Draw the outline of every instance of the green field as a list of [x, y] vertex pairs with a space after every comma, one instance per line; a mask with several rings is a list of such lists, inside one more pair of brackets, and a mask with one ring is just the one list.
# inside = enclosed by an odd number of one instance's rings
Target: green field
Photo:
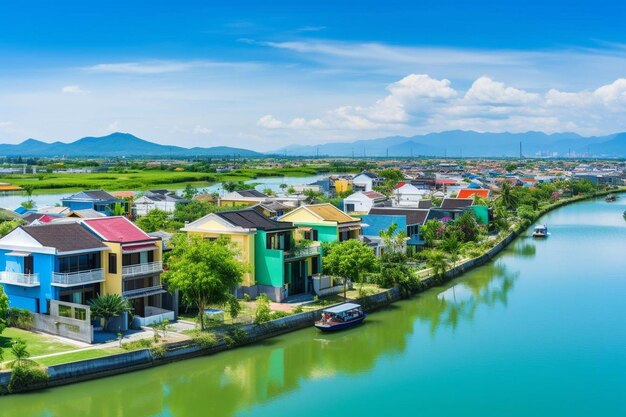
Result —
[[12, 327], [8, 327], [0, 335], [0, 346], [3, 350], [4, 361], [9, 361], [15, 359], [11, 352], [11, 344], [15, 339], [20, 338], [26, 342], [28, 351], [32, 357], [73, 350], [77, 348], [75, 345], [63, 343], [52, 337]]
[[111, 355], [126, 352], [120, 348], [106, 348], [104, 349], [84, 349], [53, 356], [37, 359], [36, 360], [37, 363], [44, 366], [51, 366], [60, 364], [80, 361], [89, 359], [93, 359]]
[[40, 174], [10, 175], [0, 176], [0, 182], [7, 182], [21, 186], [31, 185], [35, 191], [51, 190], [56, 192], [89, 189], [126, 190], [142, 190], [154, 188], [165, 188], [177, 185], [191, 184], [195, 186], [204, 186], [218, 182], [236, 182], [265, 177], [300, 176], [308, 176], [317, 174], [321, 167], [310, 166], [289, 168], [261, 169], [243, 168], [226, 173], [180, 172], [161, 170], [131, 170], [123, 172], [66, 174]]

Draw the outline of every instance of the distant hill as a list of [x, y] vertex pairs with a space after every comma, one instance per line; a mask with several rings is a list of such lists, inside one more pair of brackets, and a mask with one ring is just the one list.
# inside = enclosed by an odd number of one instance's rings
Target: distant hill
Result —
[[263, 155], [257, 152], [246, 149], [222, 146], [205, 148], [195, 147], [190, 149], [177, 146], [162, 145], [145, 140], [128, 133], [117, 132], [103, 137], [85, 137], [69, 143], [58, 142], [48, 143], [33, 139], [28, 139], [19, 144], [0, 144], [0, 155], [7, 156], [36, 157], [93, 157], [97, 156], [106, 157], [119, 157], [148, 156], [152, 157], [181, 156], [219, 156], [234, 155], [250, 157]]
[[595, 137], [584, 137], [574, 133], [563, 133], [549, 134], [531, 131], [523, 133], [484, 133], [456, 130], [408, 137], [397, 136], [349, 142], [331, 143], [316, 145], [294, 145], [275, 150], [276, 154], [308, 156], [318, 155], [341, 156], [396, 156], [405, 157], [409, 156], [488, 157], [514, 157], [519, 155], [521, 142], [523, 155], [534, 156], [538, 154], [549, 155], [556, 153], [560, 156], [565, 156], [571, 152], [577, 155], [588, 154], [599, 156], [626, 157], [626, 133]]

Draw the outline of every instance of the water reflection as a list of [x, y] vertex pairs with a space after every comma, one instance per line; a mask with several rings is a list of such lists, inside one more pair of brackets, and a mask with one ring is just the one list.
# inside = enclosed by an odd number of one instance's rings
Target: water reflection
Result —
[[269, 340], [261, 344], [214, 356], [187, 361], [145, 371], [48, 390], [47, 392], [0, 398], [1, 409], [24, 410], [20, 416], [141, 416], [232, 416], [273, 400], [300, 387], [303, 382], [331, 377], [340, 374], [357, 374], [371, 370], [382, 357], [402, 354], [406, 349], [412, 334], [421, 327], [415, 325], [416, 320], [428, 323], [431, 336], [442, 327], [456, 328], [464, 321], [471, 321], [480, 305], [507, 304], [507, 293], [512, 290], [518, 274], [510, 271], [501, 263], [490, 263], [465, 278], [426, 292], [371, 315], [362, 327], [336, 334], [321, 334], [312, 329]]

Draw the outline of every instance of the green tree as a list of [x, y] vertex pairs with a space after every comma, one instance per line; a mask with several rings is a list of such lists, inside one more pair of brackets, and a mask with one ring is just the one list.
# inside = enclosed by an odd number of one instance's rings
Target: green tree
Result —
[[183, 189], [182, 197], [188, 200], [191, 200], [197, 193], [198, 195], [198, 189], [194, 187], [190, 184], [186, 184], [186, 186], [184, 190]]
[[262, 293], [257, 297], [256, 304], [257, 304], [255, 312], [254, 321], [255, 324], [259, 324], [264, 323], [271, 320], [272, 316], [272, 311], [270, 305], [270, 301], [267, 295]]
[[265, 187], [262, 192], [268, 196], [274, 196], [275, 194], [275, 193], [271, 188]]
[[129, 302], [118, 294], [107, 294], [103, 295], [99, 295], [88, 303], [94, 316], [102, 318], [104, 321], [104, 328], [108, 330], [109, 320], [113, 317], [119, 316], [126, 312], [130, 312], [131, 308]]
[[308, 189], [304, 191], [304, 194], [306, 198], [305, 200], [307, 204], [313, 204], [320, 203], [325, 195], [323, 193]]
[[439, 247], [442, 250], [448, 254], [450, 261], [452, 261], [455, 267], [457, 262], [460, 256], [460, 252], [462, 247], [461, 243], [454, 234], [443, 239]]
[[347, 280], [360, 283], [362, 289], [362, 278], [364, 273], [373, 272], [376, 267], [376, 258], [371, 248], [359, 241], [351, 239], [340, 243], [331, 247], [330, 252], [323, 258], [323, 266], [325, 271], [331, 275], [342, 277], [344, 280], [344, 298], [346, 298], [347, 288]]
[[397, 232], [398, 225], [394, 223], [388, 229], [380, 231], [379, 235], [383, 241], [385, 253], [389, 252], [396, 253], [406, 253], [406, 243], [407, 237], [406, 232], [403, 231]]
[[424, 241], [426, 246], [430, 247], [434, 246], [435, 242], [439, 237], [439, 232], [443, 226], [439, 220], [435, 219], [430, 219], [420, 228], [420, 232], [421, 236]]
[[125, 208], [123, 204], [120, 202], [116, 202], [113, 208], [113, 215], [116, 216], [121, 216], [125, 214], [126, 214]]
[[506, 181], [502, 183], [500, 193], [500, 199], [502, 204], [506, 209], [511, 210], [515, 210], [517, 203], [516, 197], [512, 191], [512, 187], [509, 182]]
[[9, 220], [1, 222], [0, 223], [0, 237], [4, 236], [13, 230], [17, 227], [24, 224], [25, 222], [24, 220], [20, 219], [17, 219], [13, 220]]
[[168, 213], [163, 210], [158, 209], [154, 209], [149, 211], [147, 215], [141, 217], [136, 220], [136, 224], [143, 230], [148, 233], [153, 232], [160, 230], [166, 230], [170, 228], [171, 222]]
[[32, 366], [36, 364], [33, 360], [29, 359], [31, 355], [27, 348], [27, 344], [22, 338], [17, 338], [12, 342], [11, 347], [11, 354], [15, 359], [9, 363], [9, 368], [23, 367], [27, 367]]
[[[8, 297], [5, 293], [2, 286], [0, 286], [0, 335], [6, 327], [6, 318], [8, 314], [9, 308], [9, 304]], [[1, 358], [0, 361], [1, 363]]]
[[448, 259], [445, 254], [445, 253], [439, 250], [432, 250], [426, 253], [427, 259], [427, 264], [432, 270], [434, 276], [438, 279], [442, 279], [446, 272], [448, 268]]
[[169, 268], [163, 275], [163, 279], [168, 285], [170, 289], [178, 289], [182, 294], [185, 300], [197, 308], [201, 326], [204, 330], [204, 310], [211, 305], [225, 305], [230, 299], [234, 291], [241, 282], [246, 267], [237, 259], [238, 253], [234, 244], [224, 237], [213, 241], [205, 239], [201, 236], [180, 234], [173, 239], [173, 249], [170, 255], [168, 264]]
[[26, 194], [29, 198], [29, 201], [32, 195], [34, 190], [34, 186], [29, 184], [25, 185], [22, 186], [22, 187]]
[[20, 205], [27, 210], [32, 209], [35, 207], [35, 202], [31, 199], [29, 199], [29, 200], [21, 202]]

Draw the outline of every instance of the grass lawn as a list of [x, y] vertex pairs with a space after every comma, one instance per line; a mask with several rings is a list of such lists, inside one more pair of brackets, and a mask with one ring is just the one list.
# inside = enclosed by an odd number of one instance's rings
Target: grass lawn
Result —
[[4, 330], [0, 337], [0, 346], [3, 350], [5, 362], [14, 359], [10, 349], [14, 339], [21, 338], [26, 342], [28, 351], [31, 355], [31, 357], [67, 351], [76, 349], [75, 345], [63, 343], [50, 336], [40, 334], [16, 328], [10, 327]]
[[79, 361], [88, 359], [92, 359], [111, 355], [126, 352], [120, 348], [107, 348], [105, 349], [85, 349], [39, 359], [36, 359], [37, 363], [44, 366], [49, 366]]

